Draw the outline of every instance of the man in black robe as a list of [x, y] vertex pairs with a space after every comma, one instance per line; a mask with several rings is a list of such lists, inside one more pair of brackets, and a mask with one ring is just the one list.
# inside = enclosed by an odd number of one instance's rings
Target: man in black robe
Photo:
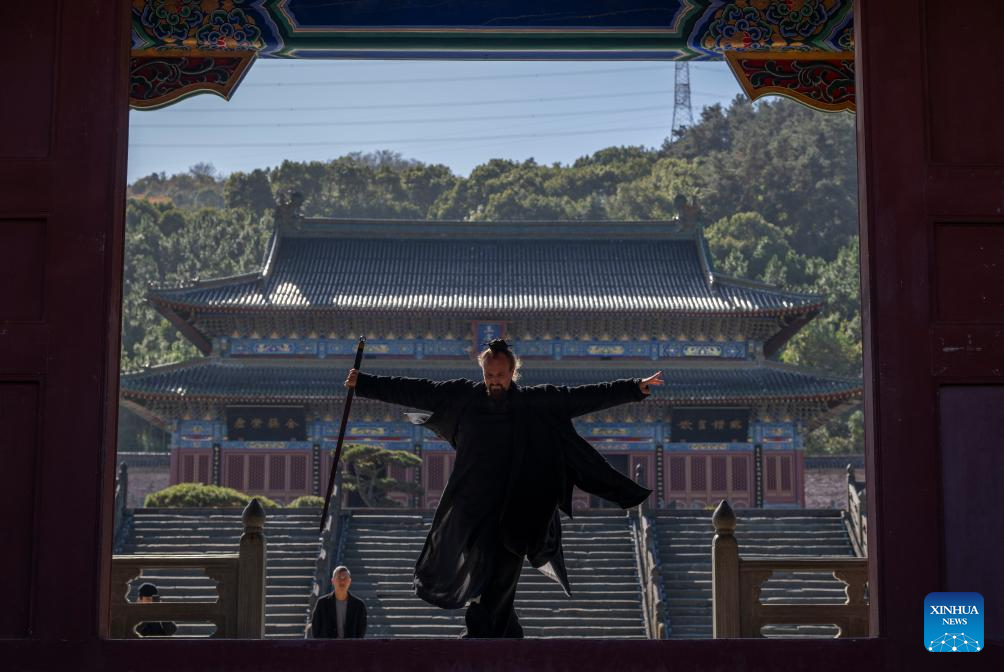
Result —
[[467, 604], [465, 637], [523, 637], [513, 603], [524, 556], [539, 570], [561, 584], [567, 595], [571, 594], [561, 546], [560, 509], [570, 516], [573, 485], [627, 509], [642, 502], [651, 492], [616, 470], [589, 444], [575, 433], [572, 423], [574, 417], [646, 398], [652, 385], [662, 385], [661, 371], [650, 377], [569, 388], [546, 385], [521, 387], [517, 384], [519, 361], [501, 338], [480, 354], [483, 382], [462, 379], [438, 382], [410, 378], [377, 376], [350, 370], [345, 384], [361, 396], [428, 411], [423, 423], [450, 443], [457, 451], [456, 461], [434, 517], [433, 524], [416, 565], [414, 584], [418, 597], [444, 609], [457, 609]]

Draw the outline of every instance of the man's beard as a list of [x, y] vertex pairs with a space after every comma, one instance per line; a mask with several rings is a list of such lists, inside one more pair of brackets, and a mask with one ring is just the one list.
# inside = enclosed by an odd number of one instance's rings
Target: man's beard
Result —
[[499, 385], [493, 385], [488, 387], [488, 392], [490, 397], [495, 400], [499, 400], [503, 399], [505, 394], [505, 390]]

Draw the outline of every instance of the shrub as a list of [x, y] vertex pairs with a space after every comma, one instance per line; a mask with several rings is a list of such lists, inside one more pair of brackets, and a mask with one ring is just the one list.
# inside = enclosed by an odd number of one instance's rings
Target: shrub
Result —
[[[182, 508], [186, 507], [201, 508], [241, 508], [247, 505], [252, 496], [230, 488], [196, 483], [180, 483], [147, 495], [144, 501], [144, 506], [152, 508]], [[265, 508], [273, 508], [278, 506], [275, 502], [261, 495], [254, 495]]]
[[289, 508], [322, 508], [324, 505], [324, 498], [314, 495], [303, 495], [291, 501], [287, 506]]

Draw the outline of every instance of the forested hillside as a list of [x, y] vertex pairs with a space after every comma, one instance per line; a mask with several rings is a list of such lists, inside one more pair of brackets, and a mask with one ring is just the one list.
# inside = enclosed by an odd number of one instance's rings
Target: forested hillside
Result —
[[[128, 187], [122, 358], [123, 371], [197, 356], [196, 350], [146, 304], [143, 297], [150, 283], [175, 283], [257, 270], [271, 229], [274, 194], [292, 189], [304, 194], [303, 211], [307, 216], [486, 220], [665, 219], [676, 217], [674, 197], [681, 193], [698, 202], [718, 271], [828, 296], [828, 309], [795, 337], [779, 357], [784, 361], [844, 375], [861, 375], [854, 118], [845, 114], [825, 115], [784, 100], [751, 105], [740, 96], [728, 107], [706, 107], [699, 122], [659, 148], [611, 147], [562, 166], [494, 159], [474, 169], [469, 177], [455, 176], [447, 167], [408, 160], [395, 153], [352, 154], [324, 162], [284, 162], [278, 167], [222, 176], [203, 163], [180, 175], [149, 174]], [[808, 440], [811, 452], [856, 452], [861, 450], [861, 413], [857, 411], [814, 432]]]

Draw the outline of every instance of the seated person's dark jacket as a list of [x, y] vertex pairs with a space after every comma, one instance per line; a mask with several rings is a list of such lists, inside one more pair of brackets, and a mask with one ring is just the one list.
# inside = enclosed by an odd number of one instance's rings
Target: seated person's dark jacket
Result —
[[137, 634], [141, 637], [167, 637], [172, 636], [177, 632], [177, 625], [173, 622], [167, 621], [165, 622], [144, 622], [139, 624], [136, 628]]
[[[337, 600], [333, 592], [321, 597], [317, 600], [311, 622], [311, 634], [313, 638], [318, 639], [322, 638], [333, 639], [338, 638], [337, 621]], [[367, 614], [365, 605], [363, 601], [349, 593], [344, 626], [344, 639], [356, 638], [361, 639], [365, 636], [367, 624]]]
[[[465, 451], [472, 454], [481, 438], [476, 435], [457, 436], [462, 414], [472, 401], [487, 394], [484, 383], [461, 379], [439, 382], [413, 378], [376, 376], [359, 373], [356, 388], [358, 395], [431, 412], [424, 424], [457, 449], [457, 461], [436, 512], [431, 529], [416, 566], [415, 586], [417, 594], [426, 601], [447, 609], [459, 608], [479, 594], [486, 576], [479, 558], [490, 557], [491, 549], [483, 547], [500, 539], [512, 552], [526, 554], [533, 566], [560, 583], [568, 595], [572, 595], [562, 554], [559, 509], [570, 515], [573, 486], [626, 508], [638, 505], [652, 492], [614, 469], [593, 447], [575, 432], [572, 418], [643, 398], [637, 378], [570, 388], [547, 385], [523, 387], [513, 383], [506, 397], [512, 409], [513, 436], [512, 457], [507, 474], [478, 472], [476, 465], [462, 465]], [[504, 494], [499, 503], [479, 503], [477, 494], [488, 479], [507, 478]], [[498, 532], [472, 531], [458, 534], [450, 528], [473, 526], [486, 531], [493, 524]]]

